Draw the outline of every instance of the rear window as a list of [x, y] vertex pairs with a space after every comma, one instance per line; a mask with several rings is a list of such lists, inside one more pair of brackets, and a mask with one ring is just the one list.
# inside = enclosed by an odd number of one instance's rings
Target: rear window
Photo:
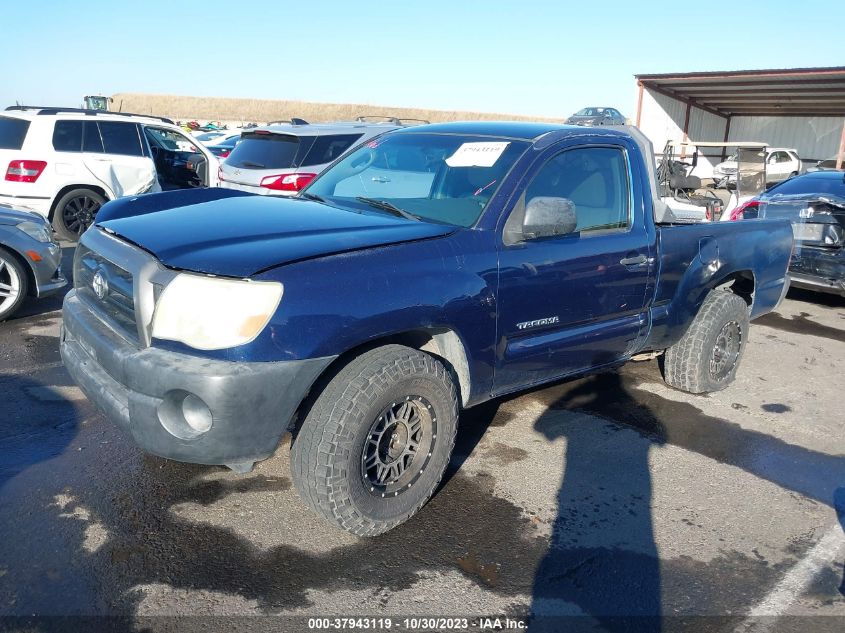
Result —
[[764, 197], [769, 198], [775, 195], [820, 194], [833, 194], [841, 196], [845, 196], [845, 180], [840, 173], [836, 177], [830, 178], [807, 177], [803, 178], [793, 178], [785, 181], [769, 189], [766, 193]]
[[316, 137], [313, 144], [304, 159], [302, 166], [310, 166], [319, 165], [332, 162], [342, 154], [354, 143], [361, 138], [362, 134], [348, 134], [346, 135], [329, 135]]
[[108, 154], [115, 154], [137, 156], [143, 156], [143, 151], [136, 124], [117, 122], [99, 122], [99, 128], [105, 152]]
[[226, 160], [227, 165], [247, 169], [286, 169], [296, 166], [296, 158], [300, 140], [297, 136], [283, 134], [252, 132], [247, 132], [242, 134], [240, 142], [235, 146], [230, 155]]
[[0, 116], [0, 149], [21, 149], [29, 126], [29, 122], [24, 120]]

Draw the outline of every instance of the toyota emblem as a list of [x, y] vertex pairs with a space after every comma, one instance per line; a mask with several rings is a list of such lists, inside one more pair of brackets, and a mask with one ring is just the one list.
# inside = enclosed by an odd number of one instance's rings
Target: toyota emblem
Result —
[[94, 292], [99, 299], [103, 300], [108, 293], [109, 289], [107, 280], [102, 271], [97, 271], [92, 280], [92, 287]]

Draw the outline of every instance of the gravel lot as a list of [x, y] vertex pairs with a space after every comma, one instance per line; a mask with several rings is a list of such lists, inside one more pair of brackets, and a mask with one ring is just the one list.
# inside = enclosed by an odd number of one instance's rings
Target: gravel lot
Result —
[[[175, 621], [159, 615], [240, 615], [371, 616], [436, 615], [523, 617], [532, 611], [536, 630], [631, 630], [614, 617], [660, 613], [671, 617], [660, 622], [638, 621], [644, 630], [792, 631], [843, 630], [845, 621], [842, 581], [845, 548], [836, 508], [845, 522], [845, 419], [842, 408], [845, 368], [845, 300], [793, 291], [778, 311], [755, 322], [736, 384], [720, 393], [700, 398], [669, 389], [662, 382], [657, 361], [631, 363], [620, 371], [561, 384], [468, 411], [462, 418], [457, 450], [444, 485], [417, 517], [382, 537], [361, 540], [322, 523], [297, 498], [289, 478], [287, 441], [251, 474], [238, 476], [224, 468], [180, 464], [145, 455], [91, 407], [63, 370], [57, 350], [61, 297], [30, 304], [20, 317], [0, 328], [0, 616], [121, 615], [148, 630], [167, 630]], [[28, 621], [0, 617], [0, 630], [26, 627]], [[243, 626], [271, 621], [255, 618], [234, 620]], [[302, 627], [307, 620], [272, 620]]]

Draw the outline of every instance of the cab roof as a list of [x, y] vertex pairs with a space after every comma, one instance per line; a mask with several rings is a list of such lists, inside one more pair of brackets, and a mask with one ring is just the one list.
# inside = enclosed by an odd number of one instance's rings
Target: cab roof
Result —
[[492, 121], [469, 121], [467, 122], [453, 122], [414, 126], [403, 130], [397, 133], [415, 133], [419, 132], [445, 134], [459, 134], [500, 137], [532, 141], [550, 132], [563, 131], [570, 129], [583, 131], [584, 127], [569, 126], [551, 123]]

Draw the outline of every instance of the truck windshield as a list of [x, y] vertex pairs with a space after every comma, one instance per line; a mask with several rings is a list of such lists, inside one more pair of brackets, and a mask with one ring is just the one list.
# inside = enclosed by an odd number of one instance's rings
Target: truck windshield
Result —
[[514, 163], [531, 146], [528, 142], [502, 138], [416, 133], [398, 133], [385, 136], [366, 143], [325, 172], [304, 191], [334, 204], [355, 208], [384, 208], [386, 203], [421, 219], [467, 227], [474, 224]]

